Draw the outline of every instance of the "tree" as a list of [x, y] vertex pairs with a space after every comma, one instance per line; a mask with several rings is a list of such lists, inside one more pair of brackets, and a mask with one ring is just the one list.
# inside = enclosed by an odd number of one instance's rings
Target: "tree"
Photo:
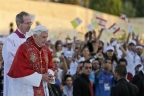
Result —
[[136, 16], [140, 17], [144, 17], [144, 0], [130, 0], [133, 4], [133, 5], [136, 10]]
[[132, 2], [129, 0], [123, 0], [123, 12], [121, 12], [129, 17], [135, 17], [136, 15], [136, 10], [133, 6]]
[[91, 9], [92, 9], [103, 12], [115, 15], [118, 15], [119, 16], [122, 12], [123, 11], [122, 2], [121, 0], [91, 0], [90, 3], [90, 5], [89, 5]]

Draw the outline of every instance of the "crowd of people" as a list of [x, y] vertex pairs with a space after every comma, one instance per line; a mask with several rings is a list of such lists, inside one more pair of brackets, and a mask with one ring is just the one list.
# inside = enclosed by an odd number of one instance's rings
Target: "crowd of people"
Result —
[[135, 36], [134, 33], [128, 33], [127, 39], [122, 42], [124, 43], [119, 42], [115, 37], [110, 38], [110, 42], [105, 42], [101, 39], [100, 39], [103, 33], [103, 27], [98, 33], [94, 30], [86, 33], [84, 37], [85, 38], [84, 42], [77, 37], [72, 38], [68, 37], [64, 40], [57, 40], [53, 45], [51, 40], [46, 38], [48, 38], [48, 29], [44, 25], [38, 24], [33, 30], [33, 35], [27, 38], [25, 34], [30, 30], [32, 24], [30, 16], [27, 12], [21, 12], [16, 15], [16, 23], [17, 27], [16, 31], [10, 34], [3, 43], [1, 41], [0, 46], [0, 88], [1, 96], [144, 96], [144, 62], [143, 45], [139, 41], [138, 37]]

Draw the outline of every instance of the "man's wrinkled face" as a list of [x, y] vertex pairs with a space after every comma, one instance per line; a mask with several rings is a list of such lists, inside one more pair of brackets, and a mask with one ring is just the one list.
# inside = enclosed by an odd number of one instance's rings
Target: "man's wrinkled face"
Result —
[[37, 44], [41, 47], [45, 45], [47, 41], [48, 35], [48, 33], [46, 32], [42, 32], [40, 35], [34, 34], [34, 38], [36, 43]]
[[16, 23], [18, 24], [18, 28], [20, 29], [20, 32], [21, 30], [24, 34], [30, 30], [32, 24], [30, 16], [29, 15], [27, 16], [23, 16], [23, 21], [25, 21], [21, 23], [21, 22]]

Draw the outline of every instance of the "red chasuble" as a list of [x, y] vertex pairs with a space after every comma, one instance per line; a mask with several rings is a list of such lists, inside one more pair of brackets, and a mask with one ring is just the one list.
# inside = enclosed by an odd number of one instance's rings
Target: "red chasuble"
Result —
[[[31, 37], [29, 37], [26, 42], [19, 46], [18, 50], [17, 51], [11, 67], [8, 73], [9, 76], [13, 78], [18, 78], [28, 76], [34, 73], [35, 72], [39, 72], [37, 73], [43, 74], [47, 72], [47, 69], [52, 69], [53, 71], [54, 67], [53, 69], [52, 57], [51, 53], [47, 46], [40, 47], [39, 48], [36, 44], [33, 38]], [[39, 87], [33, 87], [34, 89], [34, 96], [45, 96], [44, 93], [42, 82]]]

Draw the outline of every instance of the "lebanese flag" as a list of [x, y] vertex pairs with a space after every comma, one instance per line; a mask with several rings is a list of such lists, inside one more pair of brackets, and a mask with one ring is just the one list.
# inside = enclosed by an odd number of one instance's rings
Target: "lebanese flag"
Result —
[[114, 34], [120, 30], [120, 27], [115, 23], [108, 29]]
[[126, 22], [130, 22], [126, 15], [125, 14], [121, 14], [120, 18], [126, 21]]
[[101, 18], [97, 17], [96, 18], [96, 22], [97, 20], [98, 24], [104, 27], [106, 26], [107, 22], [108, 21]]

